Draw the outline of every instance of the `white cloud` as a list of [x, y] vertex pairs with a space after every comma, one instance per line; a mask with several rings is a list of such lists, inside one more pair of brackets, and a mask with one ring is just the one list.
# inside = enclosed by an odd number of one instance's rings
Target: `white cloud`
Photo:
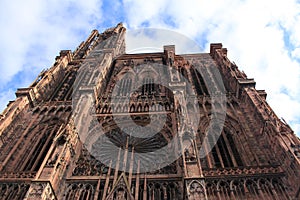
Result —
[[163, 52], [163, 45], [175, 45], [176, 52], [179, 54], [197, 53], [202, 51], [198, 44], [194, 41], [184, 35], [174, 31], [164, 29], [152, 28], [150, 29], [134, 29], [127, 31], [126, 36], [126, 52], [129, 53], [155, 52]]
[[[16, 4], [8, 0], [1, 1], [0, 15], [1, 21], [0, 20], [1, 34], [1, 41], [0, 46], [2, 50], [1, 57], [1, 64], [0, 73], [6, 75], [1, 77], [0, 83], [3, 84], [11, 80], [14, 75], [24, 69], [26, 63], [29, 65], [26, 70], [40, 71], [41, 68], [49, 67], [50, 63], [54, 61], [55, 55], [57, 55], [58, 49], [74, 47], [75, 48], [74, 44], [79, 44], [82, 36], [78, 31], [89, 32], [95, 27], [97, 20], [101, 20], [101, 14], [100, 10], [101, 3], [95, 0], [87, 2], [83, 0], [77, 1], [36, 1], [32, 0], [26, 1], [21, 1]], [[34, 54], [33, 59], [28, 55]], [[33, 69], [37, 67], [39, 69]]]
[[[224, 46], [228, 48], [229, 52], [229, 58], [237, 63], [240, 69], [245, 71], [248, 77], [254, 77], [257, 82], [257, 88], [266, 90], [268, 94], [268, 99], [271, 106], [279, 116], [284, 118], [291, 123], [294, 129], [300, 126], [299, 116], [300, 110], [300, 93], [299, 89], [300, 81], [300, 64], [294, 58], [299, 58], [300, 38], [300, 3], [294, 0], [289, 0], [285, 1], [281, 0], [275, 2], [270, 0], [251, 0], [239, 1], [235, 0], [225, 1], [203, 1], [190, 0], [183, 2], [177, 0], [173, 1], [165, 0], [158, 6], [151, 2], [142, 5], [140, 1], [124, 1], [129, 9], [127, 13], [128, 20], [128, 24], [138, 28], [144, 22], [148, 20], [150, 27], [163, 27], [175, 30], [188, 36], [206, 42], [206, 52], [209, 51], [209, 43], [216, 42], [222, 42]], [[162, 18], [167, 16], [175, 21], [176, 26], [169, 24]], [[205, 36], [207, 38], [198, 38]], [[143, 11], [147, 8], [147, 12]]]
[[[276, 93], [271, 97], [269, 99], [270, 104], [272, 104], [272, 108], [279, 112], [280, 113], [285, 113], [285, 115], [286, 117], [281, 116], [287, 121], [289, 121], [295, 123], [297, 119], [296, 119], [292, 116], [296, 116], [299, 115], [300, 105], [298, 101], [299, 100], [294, 99], [290, 96], [286, 94], [282, 93]], [[287, 106], [284, 105], [285, 102], [289, 102], [289, 105]]]
[[14, 99], [15, 95], [15, 91], [14, 91], [11, 89], [8, 90], [0, 93], [0, 108], [5, 108], [9, 102], [9, 101]]
[[74, 50], [82, 40], [85, 40], [90, 31], [96, 28], [97, 23], [103, 22], [101, 18], [101, 0], [90, 0], [92, 1], [79, 0], [57, 1], [59, 0], [43, 1], [37, 1], [31, 0], [14, 2], [7, 0], [0, 1], [0, 25], [1, 29], [0, 38], [0, 46], [1, 50], [0, 57], [1, 61], [0, 66], [0, 74], [2, 74], [0, 80], [0, 112], [5, 108], [9, 100], [14, 100], [16, 88], [21, 87], [27, 87], [35, 78], [42, 69], [51, 67], [60, 50], [67, 49]]
[[293, 58], [298, 59], [300, 60], [300, 47], [297, 48], [292, 51], [292, 56]]

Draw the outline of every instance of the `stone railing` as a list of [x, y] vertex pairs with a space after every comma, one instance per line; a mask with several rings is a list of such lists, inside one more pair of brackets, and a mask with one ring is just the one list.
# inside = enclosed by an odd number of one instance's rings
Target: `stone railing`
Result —
[[205, 177], [224, 176], [242, 176], [240, 175], [249, 176], [255, 176], [255, 175], [259, 176], [263, 174], [279, 174], [283, 173], [283, 170], [278, 166], [257, 166], [253, 167], [245, 167], [229, 168], [225, 168], [215, 169], [217, 168], [211, 169], [203, 169], [203, 174]]
[[0, 175], [0, 180], [1, 178], [8, 179], [6, 178], [15, 179], [31, 179], [35, 177], [36, 173], [37, 172], [1, 172]]

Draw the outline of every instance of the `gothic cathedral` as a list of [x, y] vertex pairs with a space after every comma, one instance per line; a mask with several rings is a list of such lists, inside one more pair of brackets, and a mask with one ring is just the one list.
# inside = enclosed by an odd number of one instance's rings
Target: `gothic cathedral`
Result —
[[29, 87], [16, 90], [16, 99], [10, 102], [0, 117], [0, 199], [11, 200], [17, 199], [24, 200], [163, 200], [243, 200], [247, 199], [290, 200], [300, 199], [300, 141], [286, 122], [279, 119], [267, 103], [265, 90], [255, 90], [255, 81], [239, 70], [237, 66], [227, 58], [227, 49], [218, 43], [210, 45], [210, 53], [176, 54], [174, 45], [162, 46], [162, 52], [125, 54], [125, 38], [126, 30], [121, 23], [101, 33], [96, 30], [92, 31], [86, 41], [81, 43], [75, 51], [63, 50], [49, 69], [42, 71]]

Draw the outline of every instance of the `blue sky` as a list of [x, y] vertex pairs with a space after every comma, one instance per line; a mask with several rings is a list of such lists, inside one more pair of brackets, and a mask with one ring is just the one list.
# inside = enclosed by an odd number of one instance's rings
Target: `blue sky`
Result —
[[230, 60], [235, 62], [250, 78], [255, 78], [257, 85], [256, 89], [265, 89], [268, 94], [268, 101], [278, 116], [284, 118], [300, 137], [300, 36], [300, 2], [296, 0], [228, 0], [224, 1], [216, 0], [188, 0], [184, 1], [174, 0], [154, 0], [150, 1], [134, 0], [113, 1], [109, 0], [71, 0], [61, 1], [57, 0], [41, 1], [33, 0], [21, 1], [1, 0], [0, 5], [0, 23], [1, 29], [0, 38], [1, 58], [0, 69], [1, 74], [0, 85], [0, 110], [4, 109], [9, 100], [13, 100], [16, 89], [20, 87], [27, 87], [34, 79], [42, 69], [49, 68], [53, 63], [56, 55], [63, 49], [69, 49], [74, 50], [90, 33], [94, 29], [101, 31], [122, 21], [129, 30], [136, 28], [148, 27], [169, 29], [187, 36], [195, 40], [204, 51], [209, 52], [209, 43], [216, 42], [221, 42], [229, 49], [228, 56]]

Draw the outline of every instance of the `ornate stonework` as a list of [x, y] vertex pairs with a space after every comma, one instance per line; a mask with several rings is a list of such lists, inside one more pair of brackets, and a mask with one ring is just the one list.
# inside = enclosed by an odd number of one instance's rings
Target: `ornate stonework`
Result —
[[[155, 53], [125, 54], [125, 29], [121, 23], [101, 34], [95, 29], [85, 42], [81, 43], [75, 51], [61, 51], [50, 68], [41, 72], [37, 78], [28, 88], [19, 88], [16, 93], [16, 100], [9, 103], [0, 118], [0, 197], [6, 199], [16, 199], [117, 200], [149, 200], [248, 199], [300, 199], [300, 142], [288, 124], [280, 120], [267, 103], [265, 91], [255, 89], [255, 81], [249, 78], [233, 63], [227, 58], [227, 50], [220, 44], [211, 44], [210, 52], [184, 55], [177, 55], [174, 46], [164, 46], [164, 51]], [[218, 113], [225, 105], [217, 105], [211, 97], [218, 94], [218, 81], [209, 69], [210, 65], [220, 72], [226, 89], [225, 117], [224, 126], [214, 128], [220, 131], [220, 136], [216, 137], [207, 131], [212, 117], [219, 119]], [[166, 117], [161, 131], [151, 137], [138, 137], [126, 134], [126, 131], [133, 132], [133, 127], [128, 124], [131, 119], [137, 124], [144, 127], [151, 123], [161, 124], [161, 114]], [[78, 133], [90, 132], [100, 128], [107, 137], [119, 150], [114, 154], [109, 147], [100, 140], [95, 141], [95, 135], [85, 138]], [[154, 163], [151, 156], [136, 158], [138, 154], [147, 153], [166, 147], [170, 150], [159, 151], [162, 155]], [[148, 160], [155, 170], [143, 172], [142, 166]], [[191, 118], [199, 118], [196, 131], [188, 127], [193, 126]], [[162, 163], [174, 154], [179, 157], [166, 165]], [[188, 83], [195, 94], [184, 99], [185, 94], [191, 92], [187, 87]], [[169, 87], [155, 84], [160, 80], [167, 80]], [[151, 65], [163, 65], [173, 69], [156, 68]], [[74, 101], [79, 102], [82, 108], [74, 108]], [[97, 156], [89, 150], [94, 148], [99, 149]], [[125, 96], [131, 92], [130, 101], [126, 103]], [[91, 95], [95, 106], [91, 108], [89, 104]], [[115, 91], [117, 95], [113, 102], [110, 95]], [[116, 120], [116, 116], [125, 128], [121, 129]], [[93, 113], [92, 118], [79, 113]], [[174, 144], [169, 143], [179, 134]], [[155, 125], [147, 130], [155, 130]], [[143, 86], [135, 88], [138, 83]], [[80, 85], [75, 81], [80, 79]], [[216, 110], [216, 116], [211, 110]], [[73, 93], [74, 89], [80, 92]], [[94, 142], [91, 146], [85, 145]]]

